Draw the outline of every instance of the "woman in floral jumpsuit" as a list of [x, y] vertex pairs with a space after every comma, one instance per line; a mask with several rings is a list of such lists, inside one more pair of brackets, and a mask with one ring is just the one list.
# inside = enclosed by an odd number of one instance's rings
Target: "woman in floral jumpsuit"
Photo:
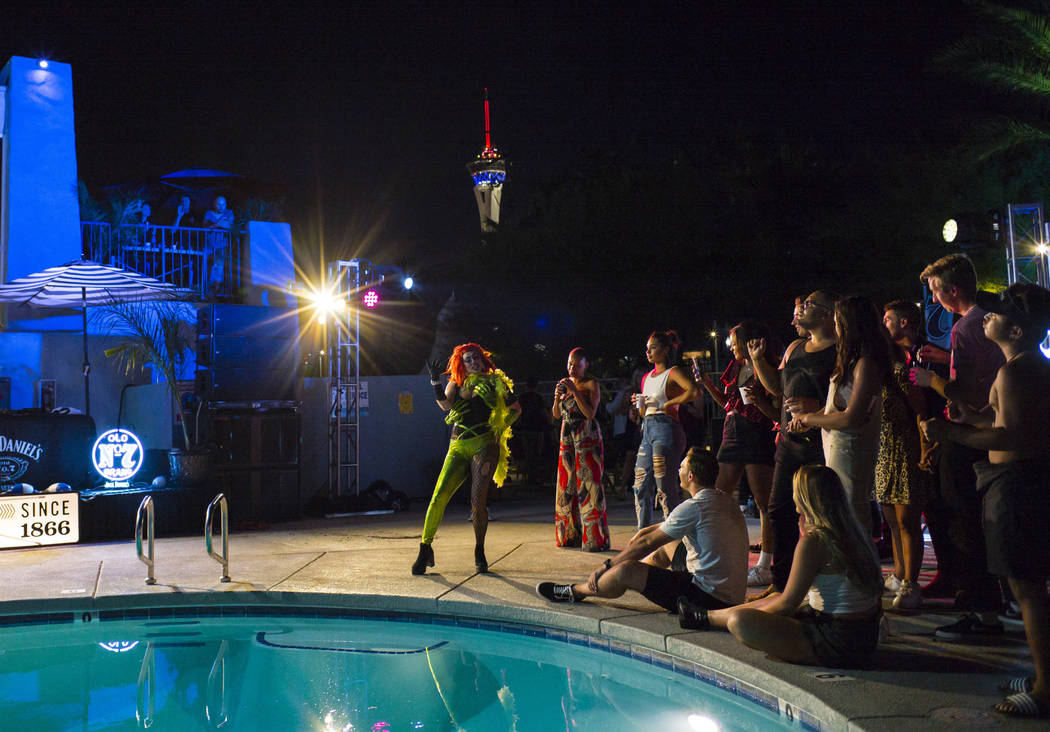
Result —
[[602, 485], [603, 463], [603, 447], [601, 431], [595, 417], [600, 400], [600, 388], [597, 380], [586, 374], [587, 359], [583, 349], [577, 348], [570, 352], [567, 365], [568, 376], [557, 384], [552, 411], [555, 417], [562, 419], [555, 507], [555, 544], [560, 547], [581, 547], [589, 551], [604, 551], [610, 547], [605, 498]]

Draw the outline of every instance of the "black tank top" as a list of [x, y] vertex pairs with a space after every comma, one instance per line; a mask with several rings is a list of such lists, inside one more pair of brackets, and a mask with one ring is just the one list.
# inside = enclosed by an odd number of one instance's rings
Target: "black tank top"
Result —
[[[816, 399], [821, 409], [826, 402], [831, 376], [835, 365], [837, 350], [835, 344], [816, 352], [807, 352], [804, 343], [793, 350], [781, 371], [781, 381], [784, 398], [799, 397]], [[792, 433], [782, 432], [782, 437], [801, 442], [807, 441], [820, 430], [815, 428], [802, 433]], [[786, 408], [782, 405], [781, 416], [781, 425], [784, 430], [792, 419]]]

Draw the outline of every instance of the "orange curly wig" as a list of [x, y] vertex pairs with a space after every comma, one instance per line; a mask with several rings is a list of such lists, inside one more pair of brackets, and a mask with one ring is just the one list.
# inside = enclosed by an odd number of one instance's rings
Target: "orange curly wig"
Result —
[[481, 354], [481, 358], [483, 365], [482, 373], [487, 373], [494, 370], [495, 366], [491, 358], [491, 353], [479, 345], [471, 342], [456, 346], [449, 360], [445, 373], [449, 374], [452, 381], [461, 387], [469, 374], [462, 360], [462, 356], [467, 353], [473, 351]]

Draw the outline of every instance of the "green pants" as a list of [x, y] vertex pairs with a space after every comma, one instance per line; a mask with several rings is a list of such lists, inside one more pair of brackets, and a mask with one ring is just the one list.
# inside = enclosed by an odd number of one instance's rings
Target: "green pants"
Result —
[[471, 502], [475, 521], [488, 519], [479, 515], [479, 507], [484, 511], [489, 483], [495, 470], [498, 456], [498, 445], [492, 432], [464, 439], [452, 439], [426, 514], [421, 542], [428, 545], [432, 543], [449, 501], [470, 474], [472, 478], [471, 491]]

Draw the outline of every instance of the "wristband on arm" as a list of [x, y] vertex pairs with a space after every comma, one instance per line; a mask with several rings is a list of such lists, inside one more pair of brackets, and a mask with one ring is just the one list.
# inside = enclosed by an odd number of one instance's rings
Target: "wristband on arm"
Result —
[[436, 381], [431, 380], [431, 384], [433, 388], [435, 397], [437, 401], [444, 401], [446, 398], [445, 390], [442, 386], [440, 379]]

